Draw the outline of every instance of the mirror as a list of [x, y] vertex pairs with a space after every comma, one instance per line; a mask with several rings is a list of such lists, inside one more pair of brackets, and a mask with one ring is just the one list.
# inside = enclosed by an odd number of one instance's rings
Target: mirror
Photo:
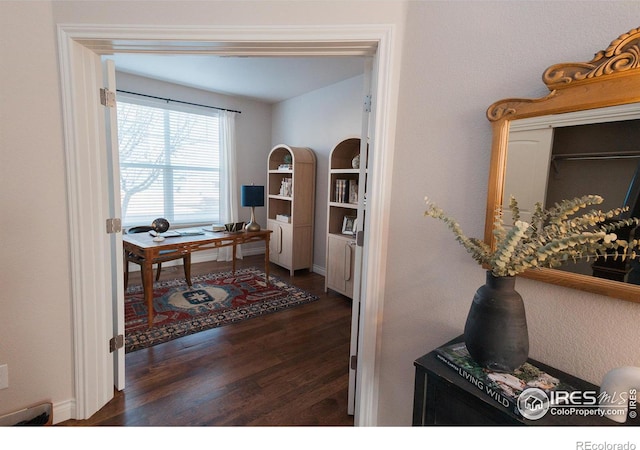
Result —
[[[494, 246], [493, 225], [495, 211], [509, 202], [510, 194], [518, 198], [525, 221], [527, 209], [539, 201], [547, 207], [559, 200], [589, 194], [600, 194], [605, 200], [602, 210], [628, 205], [636, 218], [640, 213], [640, 54], [640, 27], [620, 36], [588, 62], [556, 64], [548, 68], [542, 77], [550, 92], [546, 97], [535, 99], [510, 98], [498, 101], [488, 108], [487, 115], [493, 130], [492, 149], [485, 226], [485, 241]], [[521, 276], [555, 284], [640, 303], [640, 282], [634, 276], [640, 272], [640, 263], [635, 259], [636, 267], [599, 267], [590, 263], [559, 269], [542, 269], [530, 270]]]

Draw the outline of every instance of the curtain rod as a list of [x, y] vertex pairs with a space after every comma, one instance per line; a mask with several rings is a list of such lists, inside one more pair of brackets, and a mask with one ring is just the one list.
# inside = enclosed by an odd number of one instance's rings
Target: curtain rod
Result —
[[241, 111], [233, 110], [219, 107], [204, 105], [188, 102], [166, 98], [149, 95], [143, 94], [122, 90], [117, 89], [117, 92], [129, 94], [134, 95], [161, 100], [168, 102], [173, 102], [178, 103], [207, 108], [225, 111], [241, 114]]

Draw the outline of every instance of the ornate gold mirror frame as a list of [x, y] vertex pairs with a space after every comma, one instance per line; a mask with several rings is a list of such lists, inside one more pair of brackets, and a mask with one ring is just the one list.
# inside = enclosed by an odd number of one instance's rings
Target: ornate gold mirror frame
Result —
[[[525, 99], [511, 98], [498, 101], [487, 109], [487, 118], [491, 123], [493, 132], [492, 149], [485, 227], [485, 242], [495, 246], [492, 230], [496, 211], [503, 205], [510, 122], [519, 119], [546, 116], [554, 114], [568, 113], [640, 102], [640, 27], [622, 35], [612, 42], [606, 50], [599, 51], [590, 62], [557, 64], [548, 68], [543, 75], [543, 80], [550, 92], [546, 97], [535, 99]], [[552, 269], [537, 269], [528, 271], [521, 276], [559, 285], [640, 303], [640, 286], [606, 279]]]

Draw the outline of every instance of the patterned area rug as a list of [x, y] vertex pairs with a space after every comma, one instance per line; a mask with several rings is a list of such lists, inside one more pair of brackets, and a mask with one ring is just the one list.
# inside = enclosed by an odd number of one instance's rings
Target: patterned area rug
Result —
[[276, 277], [270, 276], [270, 284], [266, 285], [264, 272], [254, 268], [236, 270], [235, 276], [230, 272], [208, 274], [192, 278], [192, 285], [190, 289], [184, 279], [156, 282], [154, 286], [154, 326], [149, 328], [147, 324], [147, 310], [141, 285], [131, 285], [125, 294], [125, 349], [127, 353], [148, 347], [194, 333], [286, 309], [315, 301], [318, 297], [288, 284]]

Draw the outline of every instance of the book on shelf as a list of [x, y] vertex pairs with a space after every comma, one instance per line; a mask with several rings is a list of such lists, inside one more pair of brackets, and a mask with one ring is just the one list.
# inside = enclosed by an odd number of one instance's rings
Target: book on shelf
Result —
[[335, 186], [334, 201], [340, 203], [346, 203], [348, 199], [348, 180], [344, 179], [335, 179]]
[[277, 214], [276, 216], [276, 220], [280, 222], [290, 223], [291, 221], [291, 216], [287, 214]]
[[286, 164], [281, 164], [278, 166], [278, 170], [287, 171], [292, 170], [292, 164], [288, 164], [284, 163]]
[[292, 193], [292, 178], [284, 178], [283, 180], [282, 178], [279, 194], [281, 196], [287, 197], [291, 197]]
[[436, 349], [436, 357], [447, 366], [455, 371], [465, 380], [501, 405], [518, 415], [520, 415], [517, 405], [518, 396], [528, 388], [539, 388], [547, 393], [554, 390], [575, 391], [573, 387], [550, 375], [531, 364], [526, 362], [519, 368], [512, 372], [508, 373], [491, 371], [478, 365], [470, 356], [464, 342], [459, 342]]

